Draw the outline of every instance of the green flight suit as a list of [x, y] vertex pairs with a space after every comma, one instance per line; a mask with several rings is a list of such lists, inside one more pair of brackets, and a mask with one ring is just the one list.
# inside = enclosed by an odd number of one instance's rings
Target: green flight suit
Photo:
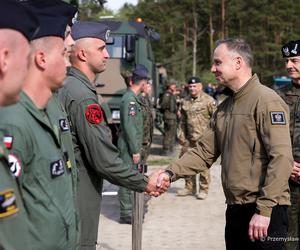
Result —
[[129, 169], [122, 161], [119, 157], [118, 149], [112, 144], [110, 131], [106, 124], [101, 106], [99, 105], [96, 90], [87, 77], [78, 69], [71, 67], [68, 72], [64, 87], [59, 92], [59, 98], [67, 112], [70, 123], [74, 146], [76, 162], [79, 172], [79, 180], [78, 191], [79, 209], [81, 221], [81, 249], [95, 249], [97, 240], [98, 226], [100, 212], [103, 177], [114, 184], [123, 186], [139, 192], [143, 192], [147, 185], [147, 177], [134, 170]]
[[19, 189], [17, 182], [14, 176], [11, 174], [8, 163], [8, 155], [4, 145], [2, 145], [2, 140], [3, 136], [0, 131], [1, 144], [0, 142], [0, 233], [0, 249], [16, 249], [29, 250], [31, 249], [30, 245], [28, 217], [24, 208]]
[[[291, 84], [281, 89], [277, 90], [277, 92], [283, 99], [289, 107], [290, 111], [290, 132], [292, 147], [293, 157], [296, 162], [300, 163], [300, 89], [298, 85]], [[288, 209], [288, 217], [289, 221], [288, 236], [294, 239], [299, 239], [287, 241], [285, 246], [287, 250], [299, 250], [300, 230], [300, 184], [290, 180], [289, 183], [291, 195], [291, 205]]]
[[30, 226], [30, 241], [31, 249], [56, 250], [77, 249], [76, 242], [78, 237], [77, 222], [73, 190], [73, 183], [72, 172], [67, 166], [68, 159], [67, 154], [61, 140], [61, 134], [58, 126], [57, 120], [53, 120], [50, 114], [53, 112], [51, 105], [46, 106], [44, 110], [38, 110], [37, 108], [27, 95], [23, 92], [19, 103], [15, 105], [2, 109], [0, 113], [5, 119], [0, 120], [0, 130], [4, 132], [6, 136], [12, 137], [12, 141], [9, 147], [10, 153], [9, 161], [11, 166], [11, 170], [17, 177], [20, 184], [22, 195], [26, 209], [27, 209]]
[[138, 97], [140, 101], [142, 111], [143, 119], [143, 139], [141, 153], [141, 163], [146, 164], [147, 159], [150, 153], [150, 149], [153, 137], [153, 130], [154, 126], [153, 117], [152, 111], [153, 107], [150, 99], [149, 96], [143, 96], [141, 93]]
[[161, 108], [163, 112], [164, 125], [164, 129], [163, 148], [166, 153], [169, 152], [167, 151], [171, 152], [173, 151], [173, 147], [175, 143], [177, 126], [177, 109], [176, 96], [168, 90], [167, 90], [162, 99]]
[[[135, 154], [140, 154], [142, 145], [143, 133], [143, 118], [139, 98], [134, 94], [132, 90], [128, 89], [124, 94], [121, 101], [120, 110], [120, 117], [121, 133], [118, 142], [118, 148], [120, 152], [120, 156], [129, 169], [138, 168], [133, 162], [132, 156]], [[131, 190], [124, 187], [120, 187], [118, 192], [120, 204], [120, 217], [127, 217], [132, 215], [132, 205], [133, 199]]]

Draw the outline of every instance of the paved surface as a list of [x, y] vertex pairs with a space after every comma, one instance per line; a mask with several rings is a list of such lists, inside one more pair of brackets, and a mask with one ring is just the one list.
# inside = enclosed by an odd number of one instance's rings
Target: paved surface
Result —
[[[224, 230], [225, 220], [224, 216], [225, 210], [225, 201], [220, 180], [220, 166], [217, 162], [211, 169], [212, 181], [210, 186], [209, 195], [206, 200], [201, 201], [192, 196], [180, 197], [176, 196], [176, 191], [180, 188], [184, 188], [184, 180], [179, 180], [173, 183], [169, 191], [157, 198], [151, 198], [148, 203], [148, 211], [145, 216], [145, 220], [143, 224], [142, 250], [147, 250], [201, 250], [221, 250], [225, 249], [224, 240]], [[102, 211], [100, 216], [99, 233], [98, 240], [99, 244], [96, 250], [131, 250], [131, 225], [119, 224], [119, 208], [118, 197], [115, 195], [104, 195], [102, 203]], [[160, 137], [157, 133], [150, 158], [152, 160], [172, 160], [174, 159], [158, 156], [160, 149]], [[103, 191], [117, 191], [117, 187], [113, 185], [106, 183]], [[158, 168], [166, 167], [165, 165], [162, 166], [149, 166], [149, 173]], [[172, 158], [176, 159], [176, 155]]]

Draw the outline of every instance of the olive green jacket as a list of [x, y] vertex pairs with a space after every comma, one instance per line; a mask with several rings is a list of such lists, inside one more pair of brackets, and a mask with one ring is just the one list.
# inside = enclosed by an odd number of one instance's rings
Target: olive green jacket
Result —
[[288, 180], [291, 173], [293, 160], [292, 156], [289, 129], [289, 111], [287, 106], [284, 102], [274, 91], [260, 83], [258, 78], [255, 74], [237, 93], [232, 94], [219, 105], [215, 113], [211, 127], [201, 138], [197, 143], [197, 147], [188, 152], [181, 158], [171, 164], [170, 169], [175, 173], [173, 180], [186, 176], [195, 174], [210, 167], [221, 154], [222, 182], [227, 204], [237, 204], [256, 203], [258, 211], [263, 215], [270, 216], [272, 211], [272, 207], [276, 205], [290, 205]]
[[107, 126], [104, 119], [103, 110], [98, 102], [95, 86], [94, 88], [88, 78], [78, 69], [72, 67], [69, 71], [64, 86], [59, 93], [59, 97], [68, 115], [70, 121], [77, 164], [79, 171], [88, 171], [90, 178], [96, 179], [93, 183], [100, 193], [102, 189], [103, 177], [114, 184], [123, 186], [142, 193], [145, 189], [148, 181], [146, 177], [134, 170], [130, 170], [119, 157], [119, 151], [111, 142], [110, 130]]
[[120, 136], [118, 142], [118, 148], [120, 151], [120, 156], [126, 164], [133, 164], [132, 155], [141, 153], [142, 142], [143, 136], [143, 117], [141, 108], [140, 101], [136, 95], [134, 94], [132, 90], [128, 89], [124, 94], [121, 101], [120, 110], [120, 119], [121, 131]]
[[50, 113], [55, 111], [50, 106], [46, 106], [45, 110], [41, 111], [37, 108], [27, 95], [23, 92], [19, 103], [15, 105], [2, 109], [0, 113], [5, 119], [0, 121], [0, 130], [4, 131], [5, 135], [11, 136], [13, 140], [9, 148], [11, 157], [8, 162], [14, 167], [10, 168], [17, 177], [21, 187], [22, 196], [27, 210], [30, 224], [31, 242], [31, 249], [59, 250], [72, 249], [77, 249], [78, 229], [74, 196], [72, 171], [67, 166], [68, 159], [65, 147], [63, 146], [58, 121], [52, 119]]
[[0, 233], [0, 249], [18, 249], [31, 250], [30, 242], [28, 217], [24, 208], [20, 193], [19, 188], [17, 181], [10, 171], [8, 160], [8, 155], [6, 151], [5, 147], [2, 143], [3, 136], [0, 131], [0, 137], [1, 141], [0, 146]]

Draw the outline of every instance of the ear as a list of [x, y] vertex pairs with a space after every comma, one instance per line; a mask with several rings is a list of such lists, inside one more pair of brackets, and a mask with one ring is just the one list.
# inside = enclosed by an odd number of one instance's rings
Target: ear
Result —
[[236, 70], [238, 70], [242, 67], [243, 61], [242, 57], [240, 56], [239, 56], [235, 58]]
[[7, 48], [3, 47], [5, 48], [0, 49], [0, 74], [2, 78], [6, 73], [7, 72], [9, 67], [9, 62], [10, 52]]
[[86, 59], [87, 56], [87, 54], [85, 50], [86, 49], [81, 49], [77, 52], [77, 56], [80, 61], [86, 62], [87, 61], [87, 57]]
[[44, 70], [46, 69], [46, 62], [47, 62], [46, 58], [46, 54], [42, 51], [36, 51], [34, 55], [34, 61], [36, 65], [39, 69]]

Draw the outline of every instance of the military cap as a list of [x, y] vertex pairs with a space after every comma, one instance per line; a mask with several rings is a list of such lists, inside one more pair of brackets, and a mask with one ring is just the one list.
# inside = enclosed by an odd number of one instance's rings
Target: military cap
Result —
[[192, 76], [194, 77], [189, 78], [188, 83], [189, 84], [197, 84], [202, 82], [200, 78], [196, 77]]
[[27, 40], [31, 40], [37, 32], [39, 27], [39, 23], [38, 19], [32, 11], [25, 6], [13, 0], [2, 0], [0, 4], [0, 29], [12, 29], [20, 32], [25, 36]]
[[145, 66], [141, 64], [137, 64], [135, 68], [134, 68], [132, 72], [133, 78], [145, 79], [149, 79], [148, 75], [148, 71], [146, 67]]
[[75, 22], [72, 28], [71, 33], [72, 38], [76, 41], [77, 40], [83, 38], [97, 38], [104, 41], [105, 43], [107, 39], [108, 39], [110, 31], [108, 26], [98, 22], [84, 21], [77, 21], [79, 22]]
[[282, 56], [285, 57], [289, 57], [300, 56], [300, 40], [296, 40], [298, 41], [289, 41], [288, 43], [284, 44], [281, 50], [282, 52]]
[[77, 11], [75, 7], [67, 3], [60, 0], [26, 0], [21, 2], [28, 6], [37, 16], [39, 20], [40, 24], [40, 28], [38, 32], [35, 37], [35, 39], [43, 37], [52, 36], [56, 36], [64, 38], [65, 36], [65, 32], [67, 25], [71, 24], [74, 17]]

